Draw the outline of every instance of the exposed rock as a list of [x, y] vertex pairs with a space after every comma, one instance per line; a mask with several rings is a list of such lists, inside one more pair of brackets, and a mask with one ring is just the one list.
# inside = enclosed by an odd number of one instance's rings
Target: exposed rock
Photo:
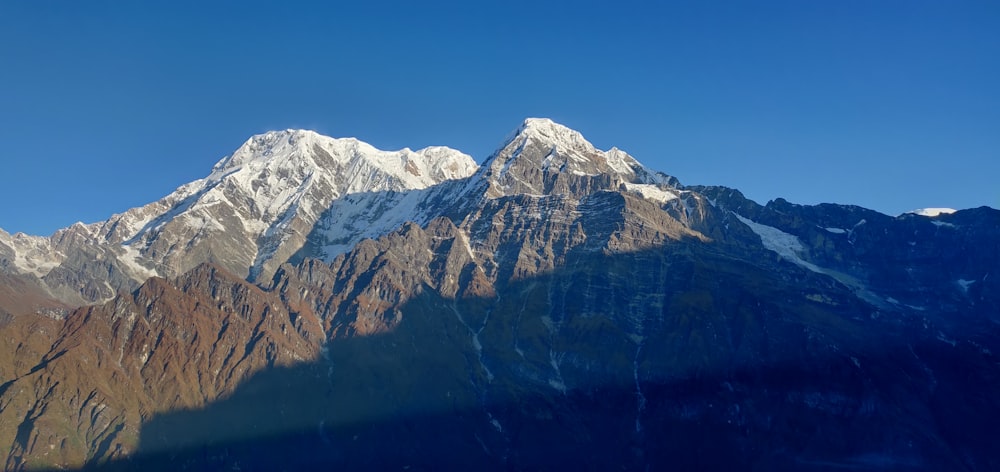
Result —
[[5, 330], [4, 342], [0, 347], [0, 398], [2, 423], [13, 427], [0, 428], [0, 443], [9, 445], [5, 468], [16, 470], [39, 465], [80, 467], [83, 463], [119, 458], [135, 450], [142, 422], [158, 413], [205, 406], [262, 369], [316, 359], [324, 337], [316, 319], [289, 313], [277, 298], [212, 265], [202, 265], [173, 281], [152, 277], [132, 294], [122, 294], [105, 304], [78, 309], [59, 321], [44, 316], [20, 315]]

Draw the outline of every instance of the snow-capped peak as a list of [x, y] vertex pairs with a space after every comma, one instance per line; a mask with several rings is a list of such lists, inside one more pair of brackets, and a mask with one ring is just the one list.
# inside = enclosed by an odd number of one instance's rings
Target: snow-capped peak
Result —
[[[116, 240], [124, 247], [126, 264], [132, 267], [152, 267], [161, 274], [181, 273], [196, 264], [196, 258], [188, 256], [187, 251], [173, 251], [171, 247], [204, 248], [191, 250], [225, 254], [222, 264], [236, 273], [249, 268], [251, 276], [268, 275], [293, 252], [300, 247], [313, 226], [336, 199], [355, 194], [379, 195], [426, 188], [444, 181], [471, 176], [478, 167], [470, 156], [447, 147], [430, 147], [419, 150], [382, 151], [355, 138], [331, 138], [306, 129], [268, 132], [251, 137], [231, 155], [218, 162], [208, 177], [185, 185], [160, 201], [124, 214], [108, 227], [119, 228]], [[240, 247], [240, 251], [232, 251], [227, 247]]]
[[[357, 160], [365, 161], [401, 180], [406, 188], [422, 188], [441, 181], [468, 176], [478, 168], [470, 156], [450, 148], [442, 146], [433, 146], [415, 151], [408, 148], [397, 151], [383, 151], [355, 138], [331, 138], [310, 130], [289, 130], [273, 131], [253, 136], [231, 155], [221, 160], [214, 166], [209, 180], [223, 178], [247, 166], [253, 171], [268, 169], [273, 171], [280, 168], [295, 167], [300, 169], [334, 171]], [[357, 188], [352, 190], [363, 191], [368, 189]]]
[[252, 160], [265, 159], [277, 155], [287, 154], [292, 150], [297, 148], [301, 149], [307, 147], [312, 138], [319, 135], [313, 131], [288, 129], [281, 131], [272, 131], [252, 136], [232, 154], [219, 161], [213, 168], [213, 174], [226, 172], [239, 167]]
[[[620, 183], [660, 185], [667, 187], [673, 186], [676, 181], [668, 176], [649, 171], [631, 156], [616, 148], [606, 151], [598, 150], [578, 132], [546, 118], [527, 118], [510, 136], [501, 148], [487, 159], [480, 171], [481, 180], [487, 183], [487, 197], [516, 194], [530, 194], [534, 195], [588, 192], [599, 189], [617, 189]], [[581, 179], [589, 183], [576, 184], [570, 181]]]
[[592, 151], [596, 149], [591, 143], [584, 138], [582, 134], [577, 131], [555, 122], [547, 118], [527, 118], [518, 129], [515, 133], [515, 136], [522, 136], [534, 138], [552, 145], [580, 151]]
[[924, 216], [931, 217], [936, 217], [942, 214], [948, 214], [955, 213], [957, 210], [950, 208], [921, 208], [923, 209], [918, 209], [907, 212], [908, 213]]

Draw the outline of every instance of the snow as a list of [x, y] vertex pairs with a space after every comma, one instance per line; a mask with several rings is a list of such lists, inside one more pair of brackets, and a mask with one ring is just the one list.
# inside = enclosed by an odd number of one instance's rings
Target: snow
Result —
[[958, 279], [956, 282], [961, 288], [963, 292], [967, 293], [971, 285], [977, 281], [975, 280]]
[[913, 214], [930, 217], [936, 217], [942, 214], [948, 214], [955, 213], [957, 210], [950, 208], [921, 208], [923, 209], [918, 209], [907, 212]]
[[117, 259], [133, 273], [131, 275], [137, 280], [143, 280], [160, 275], [156, 270], [150, 269], [140, 264], [138, 261], [141, 257], [138, 250], [132, 246], [124, 245], [123, 244], [124, 254]]
[[397, 228], [407, 221], [414, 221], [422, 225], [427, 223], [427, 218], [421, 216], [416, 207], [422, 200], [418, 192], [394, 193], [366, 193], [349, 195], [334, 201], [329, 210], [319, 224], [324, 242], [320, 256], [328, 261], [349, 250], [365, 238], [376, 238]]
[[435, 146], [418, 150], [382, 151], [354, 138], [330, 138], [311, 131], [288, 130], [283, 132], [273, 132], [253, 137], [212, 175], [221, 175], [220, 179], [232, 180], [253, 195], [265, 214], [276, 215], [296, 201], [314, 185], [330, 184], [334, 188], [340, 187], [343, 194], [381, 190], [420, 189], [447, 180], [469, 176], [478, 168], [470, 156], [445, 147]]
[[[471, 176], [479, 168], [470, 156], [444, 146], [432, 146], [417, 150], [382, 151], [354, 138], [330, 138], [308, 130], [283, 130], [253, 136], [235, 151], [215, 164], [208, 176], [181, 186], [160, 200], [114, 215], [106, 221], [84, 227], [87, 244], [112, 244], [122, 249], [114, 251], [126, 273], [138, 280], [143, 280], [165, 269], [165, 254], [151, 260], [145, 250], [153, 240], [166, 237], [165, 243], [178, 248], [190, 248], [206, 235], [226, 231], [241, 232], [250, 244], [247, 250], [257, 252], [256, 262], [265, 261], [281, 248], [302, 242], [301, 228], [310, 228], [336, 201], [352, 195], [361, 195], [367, 201], [355, 203], [369, 205], [380, 210], [356, 224], [357, 234], [350, 234], [352, 241], [381, 235], [413, 218], [420, 200], [415, 196], [399, 196], [447, 181]], [[8, 236], [0, 239], [13, 248], [12, 261], [19, 271], [43, 276], [64, 257], [52, 250], [50, 238], [24, 236], [20, 239]], [[363, 211], [355, 208], [347, 217]], [[179, 227], [181, 231], [167, 231]]]
[[547, 118], [527, 118], [515, 134], [534, 138], [542, 141], [556, 144], [568, 151], [590, 151], [595, 149], [593, 145], [583, 137], [581, 133], [557, 123]]
[[843, 234], [847, 233], [847, 230], [840, 228], [828, 227], [823, 229], [831, 233], [838, 234]]
[[939, 227], [945, 227], [953, 228], [957, 227], [953, 224], [945, 222], [934, 220], [936, 221], [931, 221], [932, 224]]
[[[733, 212], [734, 216], [749, 227], [753, 232], [759, 236], [764, 247], [776, 253], [782, 258], [811, 271], [829, 276], [852, 290], [860, 298], [877, 306], [886, 306], [886, 300], [874, 293], [859, 280], [849, 275], [830, 269], [818, 266], [803, 259], [801, 255], [805, 249], [801, 242], [797, 237], [770, 226], [760, 224]], [[861, 220], [854, 227], [865, 224], [865, 220]], [[890, 298], [891, 302], [896, 302]]]
[[554, 147], [545, 157], [542, 162], [542, 170], [547, 172], [550, 168], [557, 151]]
[[559, 163], [559, 171], [581, 176], [598, 175], [589, 171], [594, 164], [613, 173], [624, 177], [626, 181], [635, 182], [637, 172], [644, 170], [647, 177], [636, 183], [654, 184], [667, 183], [668, 178], [647, 170], [632, 157], [625, 152], [615, 148], [605, 151], [597, 149], [578, 132], [545, 118], [528, 118], [506, 141], [502, 147], [488, 159], [483, 171], [491, 174], [494, 180], [506, 176], [509, 168], [517, 159], [527, 144], [531, 142], [549, 146], [550, 150], [541, 162], [541, 168], [546, 171]]
[[605, 153], [604, 153], [608, 166], [618, 174], [627, 175], [632, 175], [634, 172], [629, 163], [638, 163], [630, 155], [614, 147]]
[[758, 223], [733, 212], [734, 216], [749, 227], [753, 232], [759, 236], [764, 247], [776, 253], [784, 259], [815, 272], [822, 273], [826, 272], [815, 265], [804, 260], [800, 255], [804, 251], [804, 247], [799, 239], [795, 236], [784, 232], [776, 228]]
[[627, 191], [641, 195], [645, 199], [657, 202], [663, 204], [671, 200], [679, 198], [676, 194], [670, 191], [661, 189], [655, 185], [649, 184], [640, 184], [624, 183]]
[[14, 254], [13, 264], [20, 272], [32, 274], [40, 278], [46, 275], [61, 263], [61, 256], [52, 247], [48, 238], [17, 233], [11, 236], [0, 231], [0, 242], [12, 249]]
[[[255, 246], [248, 249], [257, 251], [254, 268], [266, 261], [296, 233], [296, 227], [310, 227], [333, 205], [352, 195], [361, 195], [355, 202], [341, 205], [341, 216], [328, 224], [334, 232], [352, 224], [356, 231], [339, 234], [350, 238], [343, 243], [352, 245], [365, 237], [377, 237], [394, 229], [412, 217], [417, 202], [411, 198], [399, 199], [399, 193], [426, 188], [444, 181], [467, 177], [479, 169], [470, 156], [442, 146], [433, 146], [418, 150], [383, 151], [354, 138], [330, 138], [307, 130], [284, 130], [253, 136], [231, 155], [219, 161], [208, 177], [183, 186], [163, 200], [156, 214], [144, 216], [145, 221], [126, 222], [139, 233], [129, 236], [126, 244], [150, 240], [167, 225], [180, 224], [190, 227], [198, 234], [230, 230], [243, 231]], [[239, 220], [243, 228], [224, 228], [221, 217]], [[345, 251], [343, 246], [328, 249], [332, 255]], [[387, 209], [379, 215], [363, 213], [374, 209]], [[365, 217], [356, 223], [350, 221], [354, 217]]]

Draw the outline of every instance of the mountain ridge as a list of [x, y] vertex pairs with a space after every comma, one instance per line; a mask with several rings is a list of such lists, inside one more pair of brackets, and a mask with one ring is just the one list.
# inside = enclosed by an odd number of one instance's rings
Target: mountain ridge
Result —
[[[106, 300], [118, 290], [132, 290], [148, 276], [180, 274], [204, 259], [217, 261], [233, 272], [268, 278], [275, 266], [300, 249], [305, 235], [334, 200], [344, 195], [381, 190], [393, 191], [424, 188], [441, 181], [469, 175], [477, 168], [469, 156], [439, 145], [419, 150], [381, 151], [354, 138], [334, 139], [301, 129], [260, 134], [250, 138], [237, 151], [219, 161], [208, 176], [181, 186], [163, 199], [112, 216], [106, 221], [60, 229], [50, 237], [0, 235], [0, 259], [0, 267], [19, 274], [31, 273], [40, 280], [43, 290], [64, 302], [77, 304]], [[85, 262], [79, 259], [102, 261], [100, 270], [91, 272], [91, 285], [80, 291], [69, 288], [77, 283], [73, 276]], [[107, 271], [109, 276], [97, 276], [99, 271]], [[269, 260], [276, 257], [282, 260], [272, 264]], [[176, 252], [178, 244], [188, 249]]]
[[[73, 304], [0, 316], [0, 419], [0, 448], [6, 451], [6, 467], [255, 468], [292, 464], [359, 467], [459, 464], [505, 470], [538, 469], [561, 463], [636, 469], [681, 466], [778, 470], [861, 469], [992, 470], [1000, 460], [982, 433], [989, 429], [982, 418], [1000, 417], [1000, 400], [976, 393], [999, 388], [1000, 316], [1000, 211], [984, 207], [930, 217], [910, 213], [895, 217], [847, 204], [797, 205], [779, 198], [761, 205], [726, 187], [684, 186], [616, 149], [598, 151], [578, 133], [549, 121], [528, 119], [480, 168], [448, 150], [428, 150], [468, 175], [404, 189], [390, 172], [353, 172], [356, 193], [321, 192], [322, 211], [287, 212], [310, 167], [295, 164], [316, 160], [370, 171], [378, 166], [355, 158], [356, 140], [316, 146], [317, 134], [280, 131], [251, 138], [235, 160], [219, 160], [214, 179], [136, 217], [143, 227], [120, 219], [97, 228], [77, 224], [49, 239], [67, 260], [39, 278], [30, 272], [4, 272], [20, 260], [0, 232], [0, 281], [15, 293], [23, 286], [110, 299], [76, 309]], [[178, 274], [115, 281], [109, 274], [142, 273], [142, 263], [189, 245], [199, 249], [176, 257]], [[252, 211], [287, 225], [259, 241], [237, 231]], [[125, 257], [94, 242], [110, 234], [139, 234], [118, 248], [137, 248]], [[404, 174], [413, 155], [400, 151], [378, 155]], [[25, 310], [36, 298], [6, 299], [0, 289], [0, 309]], [[183, 232], [191, 219], [208, 228], [200, 239]], [[398, 453], [384, 455], [385, 443], [400, 445]], [[208, 212], [235, 207], [248, 215]], [[24, 248], [39, 241], [22, 235]], [[435, 177], [413, 164], [430, 183]]]
[[[117, 290], [132, 290], [151, 275], [178, 275], [203, 260], [215, 261], [251, 280], [267, 281], [282, 263], [315, 256], [329, 261], [364, 238], [381, 236], [409, 220], [424, 224], [443, 211], [462, 213], [480, 200], [510, 195], [570, 195], [577, 199], [597, 188], [624, 191], [658, 203], [680, 202], [684, 213], [690, 211], [687, 195], [709, 187], [683, 187], [676, 178], [647, 168], [619, 149], [598, 150], [578, 132], [545, 118], [527, 118], [480, 167], [468, 156], [447, 147], [431, 146], [418, 150], [381, 151], [355, 138], [330, 138], [308, 130], [271, 131], [252, 136], [235, 151], [217, 162], [208, 176], [185, 184], [161, 200], [117, 214], [102, 222], [70, 225], [46, 237], [0, 232], [0, 270], [22, 279], [36, 291], [63, 304], [78, 305], [110, 299]], [[461, 202], [453, 211], [440, 209], [445, 199]], [[446, 189], [437, 186], [446, 181], [466, 183]], [[525, 147], [533, 148], [531, 161], [524, 158]], [[949, 212], [934, 211], [929, 217], [939, 218]], [[424, 195], [407, 192], [416, 189], [430, 189]]]

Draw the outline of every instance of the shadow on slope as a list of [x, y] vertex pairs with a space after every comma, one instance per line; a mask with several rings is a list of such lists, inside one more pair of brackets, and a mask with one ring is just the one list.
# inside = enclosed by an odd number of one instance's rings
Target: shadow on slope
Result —
[[228, 397], [201, 410], [175, 412], [155, 417], [142, 426], [140, 450], [127, 460], [93, 466], [98, 470], [293, 470], [324, 468], [436, 470], [442, 469], [735, 470], [987, 470], [1000, 469], [1000, 456], [992, 445], [1000, 401], [989, 393], [1000, 390], [1000, 369], [992, 352], [1000, 352], [1000, 332], [994, 324], [973, 325], [943, 341], [914, 320], [885, 316], [873, 320], [870, 308], [829, 280], [804, 271], [777, 272], [713, 255], [697, 244], [679, 244], [659, 250], [582, 259], [556, 272], [498, 287], [497, 299], [445, 299], [428, 288], [401, 308], [402, 321], [394, 331], [381, 335], [330, 340], [321, 361], [259, 372]]

